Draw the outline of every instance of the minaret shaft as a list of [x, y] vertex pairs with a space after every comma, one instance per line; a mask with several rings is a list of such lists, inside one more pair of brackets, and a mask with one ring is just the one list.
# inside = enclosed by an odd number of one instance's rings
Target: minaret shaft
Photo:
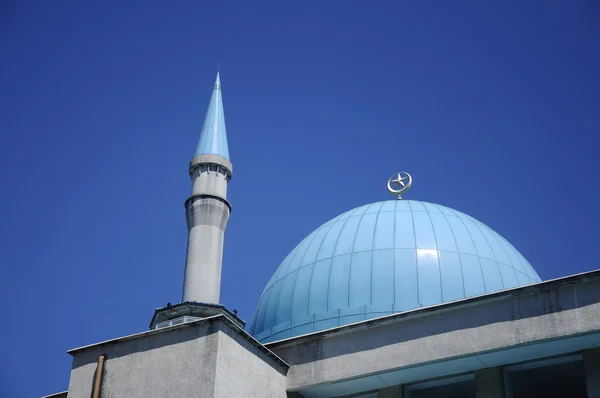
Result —
[[230, 211], [228, 205], [222, 201], [212, 197], [197, 196], [190, 198], [186, 204], [186, 215], [188, 227], [188, 239], [183, 294], [183, 301], [193, 301], [207, 303], [219, 303], [224, 234]]

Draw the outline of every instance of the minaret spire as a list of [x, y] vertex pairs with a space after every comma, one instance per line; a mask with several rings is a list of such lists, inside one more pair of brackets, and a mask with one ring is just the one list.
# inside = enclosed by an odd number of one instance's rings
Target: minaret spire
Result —
[[219, 73], [218, 71], [207, 111], [205, 116], [203, 125], [194, 156], [205, 154], [213, 154], [220, 155], [229, 161], [229, 153], [226, 130], [225, 120], [223, 107], [221, 86]]
[[215, 304], [219, 304], [221, 273], [224, 238], [224, 233], [232, 206], [227, 200], [227, 188], [233, 169], [229, 156], [221, 88], [220, 76], [218, 71], [195, 154], [188, 169], [192, 184], [192, 193], [185, 203], [188, 232], [188, 239], [183, 292], [183, 301], [190, 301]]

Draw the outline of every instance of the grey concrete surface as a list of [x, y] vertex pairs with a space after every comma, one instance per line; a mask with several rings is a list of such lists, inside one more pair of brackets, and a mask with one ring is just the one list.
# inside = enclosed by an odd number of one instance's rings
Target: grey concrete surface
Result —
[[600, 398], [600, 348], [584, 351], [584, 363], [586, 375], [586, 381], [588, 398]]
[[287, 365], [227, 319], [223, 315], [170, 328], [147, 332], [72, 350], [73, 362], [68, 393], [69, 398], [89, 398], [92, 390], [97, 357], [103, 354], [107, 355], [103, 377], [101, 394], [102, 398], [125, 397], [131, 398], [186, 397], [215, 397], [248, 396], [282, 398], [286, 396], [286, 379]]
[[269, 358], [264, 358], [262, 353], [249, 342], [241, 338], [230, 329], [220, 330], [219, 337], [219, 349], [217, 355], [217, 377], [215, 385], [215, 398], [244, 397], [261, 397], [286, 398], [286, 376], [282, 369]]
[[[182, 301], [192, 301], [219, 304], [224, 238], [224, 232], [229, 218], [231, 207], [226, 199], [228, 183], [232, 175], [232, 165], [230, 161], [221, 156], [212, 154], [205, 154], [194, 157], [191, 162], [189, 171], [192, 184], [192, 196], [185, 202], [188, 233], [187, 251], [183, 287]], [[209, 170], [214, 167], [225, 171]]]
[[500, 367], [493, 367], [479, 370], [475, 372], [476, 392], [476, 398], [505, 398], [504, 389], [503, 369]]
[[217, 196], [224, 198], [227, 197], [228, 180], [226, 176], [215, 171], [201, 171], [200, 166], [199, 168], [194, 169], [192, 177], [192, 195], [198, 195], [205, 194]]
[[188, 239], [182, 300], [212, 303], [219, 303], [222, 264], [224, 241], [224, 232], [229, 216], [229, 209], [226, 204], [214, 198], [197, 197], [187, 201], [186, 211], [188, 230]]
[[191, 172], [197, 165], [202, 164], [216, 164], [220, 165], [226, 169], [232, 174], [233, 172], [233, 166], [231, 162], [227, 159], [219, 155], [215, 154], [201, 154], [194, 157], [190, 162], [189, 166], [190, 174], [192, 174]]
[[216, 364], [218, 344], [218, 333], [214, 323], [208, 322], [194, 327], [178, 328], [169, 332], [145, 335], [134, 339], [92, 348], [74, 355], [68, 393], [68, 398], [90, 398], [92, 389], [97, 357], [105, 352], [106, 357], [101, 393], [102, 398], [123, 397], [213, 397], [216, 374]]
[[436, 361], [440, 361], [583, 333], [600, 331], [600, 271], [583, 276], [576, 276], [424, 309], [417, 310], [273, 343], [265, 345], [291, 365], [288, 375], [288, 390], [301, 390], [311, 386], [323, 385]]

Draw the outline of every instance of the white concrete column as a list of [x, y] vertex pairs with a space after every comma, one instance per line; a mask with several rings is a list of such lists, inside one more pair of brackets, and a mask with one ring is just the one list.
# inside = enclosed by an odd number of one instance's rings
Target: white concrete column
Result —
[[584, 353], [584, 360], [585, 372], [587, 388], [587, 392], [588, 398], [600, 398], [600, 347], [595, 349], [585, 350]]
[[188, 233], [188, 239], [182, 301], [186, 301], [219, 304], [224, 239], [224, 235], [231, 209], [230, 205], [226, 198], [228, 182], [232, 174], [232, 165], [229, 160], [215, 154], [202, 154], [193, 158], [190, 164], [189, 174], [192, 182], [192, 196], [185, 202]]
[[188, 240], [183, 292], [183, 301], [190, 301], [219, 304], [224, 235], [225, 229], [229, 215], [229, 208], [227, 204], [215, 198], [207, 198], [199, 197], [189, 199], [186, 204], [186, 209], [188, 225]]
[[493, 368], [488, 368], [479, 370], [475, 372], [476, 390], [476, 398], [504, 398], [504, 390], [503, 369], [500, 367], [495, 367]]

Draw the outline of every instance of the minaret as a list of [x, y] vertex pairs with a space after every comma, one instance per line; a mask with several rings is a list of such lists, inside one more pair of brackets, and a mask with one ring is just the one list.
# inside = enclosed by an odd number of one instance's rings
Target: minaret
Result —
[[227, 191], [228, 183], [232, 176], [232, 166], [229, 155], [219, 73], [217, 73], [214, 87], [195, 153], [189, 165], [189, 173], [192, 184], [192, 193], [185, 203], [187, 225], [188, 231], [187, 251], [183, 289], [183, 301], [219, 304], [224, 233], [232, 207], [227, 200]]
[[195, 153], [189, 165], [189, 173], [192, 185], [191, 195], [185, 203], [188, 237], [182, 302], [174, 305], [169, 303], [164, 307], [156, 309], [150, 324], [150, 329], [157, 329], [197, 320], [202, 318], [223, 315], [243, 330], [245, 322], [236, 315], [237, 311], [230, 312], [224, 305], [219, 303], [224, 234], [232, 207], [227, 200], [227, 187], [232, 175], [232, 166], [229, 155], [222, 99], [222, 95], [219, 72], [216, 79]]

